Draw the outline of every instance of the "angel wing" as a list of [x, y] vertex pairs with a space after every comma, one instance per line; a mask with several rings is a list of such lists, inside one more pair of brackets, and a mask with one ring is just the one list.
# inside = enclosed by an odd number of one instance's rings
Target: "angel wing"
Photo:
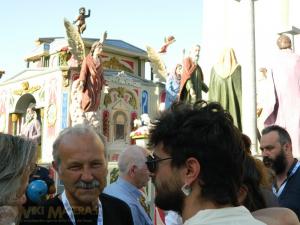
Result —
[[64, 27], [65, 25], [68, 41], [69, 47], [71, 48], [70, 50], [75, 59], [78, 61], [78, 65], [79, 63], [80, 65], [85, 57], [85, 47], [82, 39], [76, 27], [74, 27], [72, 23], [65, 18], [64, 21]]
[[167, 75], [167, 72], [165, 64], [158, 53], [151, 47], [149, 46], [146, 47], [148, 55], [148, 56], [150, 60], [151, 66], [153, 70], [153, 73], [158, 75], [165, 79], [166, 79]]

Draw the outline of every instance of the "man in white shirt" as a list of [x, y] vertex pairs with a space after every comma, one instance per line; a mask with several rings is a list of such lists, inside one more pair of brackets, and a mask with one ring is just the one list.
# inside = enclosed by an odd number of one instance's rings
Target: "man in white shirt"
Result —
[[202, 224], [209, 225], [234, 225], [238, 224], [249, 225], [259, 225], [264, 224], [253, 217], [249, 211], [244, 207], [239, 205], [238, 198], [239, 193], [242, 183], [242, 170], [245, 153], [240, 131], [234, 126], [232, 117], [217, 103], [209, 103], [203, 104], [199, 104], [192, 105], [179, 104], [170, 110], [163, 113], [160, 117], [156, 119], [150, 132], [149, 144], [154, 150], [153, 157], [146, 162], [156, 189], [155, 202], [156, 206], [164, 210], [172, 210], [178, 212], [182, 217], [184, 225], [198, 225]]

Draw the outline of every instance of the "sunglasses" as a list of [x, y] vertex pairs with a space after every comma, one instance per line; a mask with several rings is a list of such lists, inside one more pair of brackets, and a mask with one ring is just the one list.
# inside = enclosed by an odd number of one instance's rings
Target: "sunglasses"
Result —
[[146, 164], [148, 169], [151, 173], [155, 173], [156, 172], [158, 167], [158, 163], [162, 161], [172, 159], [172, 157], [163, 158], [163, 159], [160, 158], [155, 155], [149, 155], [147, 158]]

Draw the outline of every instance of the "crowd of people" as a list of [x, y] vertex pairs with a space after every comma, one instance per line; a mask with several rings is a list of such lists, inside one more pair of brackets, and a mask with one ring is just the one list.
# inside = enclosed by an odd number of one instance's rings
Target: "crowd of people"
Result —
[[300, 164], [293, 156], [291, 138], [285, 129], [277, 125], [268, 126], [262, 131], [261, 148], [263, 160], [255, 159], [249, 150], [249, 142], [234, 124], [231, 116], [219, 103], [199, 101], [194, 104], [178, 103], [162, 113], [155, 121], [150, 133], [149, 146], [152, 152], [138, 146], [132, 145], [121, 153], [118, 163], [120, 172], [117, 181], [106, 186], [107, 167], [105, 142], [103, 137], [95, 132], [90, 126], [78, 125], [67, 128], [60, 133], [53, 145], [53, 165], [64, 186], [64, 191], [38, 205], [24, 205], [26, 198], [26, 188], [30, 175], [36, 168], [36, 143], [30, 139], [0, 133], [0, 150], [3, 161], [0, 174], [1, 198], [0, 217], [1, 224], [13, 224], [17, 221], [23, 224], [153, 224], [149, 212], [140, 199], [144, 195], [140, 190], [147, 185], [150, 176], [155, 187], [155, 206], [167, 211], [171, 215], [179, 217], [182, 224], [299, 224], [300, 208], [299, 200]]
[[[134, 145], [123, 150], [118, 159], [119, 177], [114, 183], [107, 184], [108, 166], [105, 138], [88, 125], [80, 124], [66, 128], [59, 133], [52, 146], [53, 166], [59, 179], [64, 185], [63, 193], [56, 193], [54, 182], [42, 168], [37, 166], [37, 139], [27, 136], [16, 136], [0, 133], [0, 224], [32, 224], [63, 224], [67, 225], [92, 224], [115, 225], [149, 225], [156, 224], [145, 201], [145, 190], [150, 179], [155, 188], [154, 205], [166, 212], [165, 225], [213, 225], [230, 224], [256, 225], [265, 224], [272, 225], [299, 224], [300, 212], [300, 163], [294, 155], [294, 141], [285, 127], [273, 123], [265, 127], [261, 133], [260, 146], [262, 160], [251, 155], [251, 142], [247, 135], [243, 134], [234, 117], [218, 102], [206, 102], [201, 99], [201, 91], [207, 91], [208, 87], [204, 83], [201, 68], [195, 63], [201, 47], [197, 45], [193, 51], [195, 57], [187, 59], [183, 65], [180, 86], [177, 82], [178, 97], [179, 101], [172, 104], [153, 121], [150, 131], [148, 149]], [[25, 201], [29, 196], [28, 183], [36, 180], [45, 180], [48, 195], [57, 194], [34, 204]], [[200, 90], [196, 90], [192, 76], [200, 83]], [[229, 75], [240, 66], [236, 64], [227, 71]], [[223, 67], [220, 65], [215, 67], [216, 76]], [[180, 74], [181, 64], [174, 71], [175, 75]], [[229, 59], [233, 57], [233, 52], [229, 51]], [[173, 81], [178, 82], [178, 78], [175, 76]], [[33, 113], [29, 109], [28, 116]]]

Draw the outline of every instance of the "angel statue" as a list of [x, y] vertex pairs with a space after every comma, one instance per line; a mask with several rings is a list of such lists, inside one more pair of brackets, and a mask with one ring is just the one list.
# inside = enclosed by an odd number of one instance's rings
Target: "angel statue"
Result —
[[100, 120], [99, 109], [102, 89], [106, 82], [103, 75], [103, 67], [101, 57], [103, 43], [107, 37], [107, 32], [104, 32], [102, 40], [97, 41], [93, 44], [89, 53], [86, 57], [85, 54], [85, 48], [84, 44], [80, 35], [76, 29], [69, 21], [65, 19], [65, 25], [68, 38], [68, 43], [71, 48], [71, 52], [76, 60], [81, 67], [79, 78], [73, 82], [72, 87], [72, 98], [71, 96], [72, 104], [71, 103], [72, 111], [71, 119], [73, 124], [82, 123], [88, 123], [96, 127], [100, 127]]
[[157, 53], [155, 49], [149, 46], [146, 47], [147, 51], [148, 57], [149, 58], [152, 70], [153, 73], [158, 76], [160, 80], [162, 80], [166, 79], [167, 75], [167, 72], [165, 64], [161, 57], [159, 53]]
[[182, 68], [182, 64], [176, 64], [175, 68], [171, 71], [173, 72], [168, 73], [164, 62], [161, 57], [161, 53], [166, 53], [169, 45], [175, 42], [175, 40], [174, 36], [170, 36], [166, 38], [165, 39], [165, 43], [162, 47], [158, 53], [151, 47], [147, 46], [147, 50], [148, 56], [150, 60], [153, 73], [160, 76], [160, 78], [166, 79], [166, 90], [165, 109], [169, 108], [174, 101], [178, 101], [179, 98], [178, 95], [180, 84]]
[[87, 12], [86, 11], [84, 7], [81, 7], [79, 10], [79, 15], [75, 21], [73, 21], [73, 24], [76, 24], [78, 21], [78, 26], [77, 24], [79, 34], [81, 34], [85, 31], [86, 27], [85, 18], [91, 17], [90, 16], [90, 9], [88, 10], [88, 14], [84, 14]]

